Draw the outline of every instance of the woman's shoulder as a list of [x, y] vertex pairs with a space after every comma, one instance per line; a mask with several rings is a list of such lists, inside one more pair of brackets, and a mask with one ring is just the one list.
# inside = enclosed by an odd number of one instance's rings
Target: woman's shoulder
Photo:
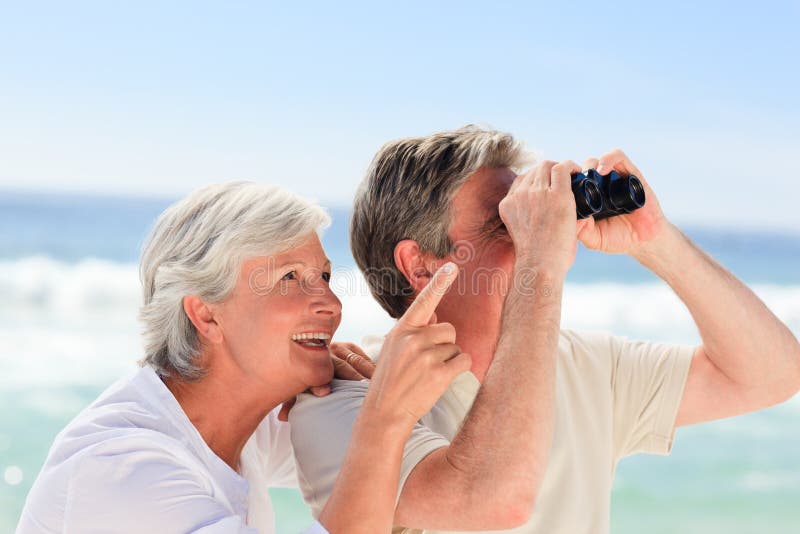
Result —
[[[144, 530], [182, 530], [207, 508], [217, 517], [226, 514], [228, 509], [216, 501], [225, 491], [187, 446], [174, 438], [150, 428], [120, 427], [89, 432], [75, 426], [58, 439], [29, 495], [25, 513], [26, 517], [50, 521], [60, 529], [82, 531], [116, 531], [137, 523]], [[195, 512], [170, 510], [170, 503], [197, 503]], [[173, 523], [182, 527], [173, 529], [168, 526]]]
[[136, 418], [127, 418], [128, 412], [102, 408], [87, 410], [75, 419], [57, 436], [48, 455], [46, 466], [51, 469], [66, 468], [70, 470], [96, 462], [100, 459], [113, 457], [118, 461], [131, 465], [151, 462], [172, 463], [188, 465], [194, 465], [198, 463], [185, 443], [176, 437], [159, 429], [154, 425], [136, 425]]
[[83, 462], [94, 456], [109, 455], [124, 456], [130, 460], [159, 456], [163, 458], [170, 457], [177, 461], [194, 463], [188, 446], [192, 441], [192, 436], [187, 435], [188, 430], [182, 427], [178, 418], [141, 388], [142, 375], [153, 371], [142, 370], [118, 381], [108, 388], [91, 404], [77, 415], [57, 436], [49, 453], [46, 464], [53, 466], [65, 463]]

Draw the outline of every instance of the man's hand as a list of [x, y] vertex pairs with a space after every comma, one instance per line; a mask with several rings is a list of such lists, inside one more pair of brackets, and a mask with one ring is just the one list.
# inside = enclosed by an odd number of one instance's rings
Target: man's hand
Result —
[[533, 266], [549, 275], [563, 276], [573, 263], [577, 248], [576, 236], [578, 227], [576, 220], [576, 207], [571, 188], [571, 174], [580, 172], [580, 167], [572, 161], [553, 162], [545, 161], [515, 179], [505, 198], [499, 203], [499, 212], [514, 244], [517, 261], [525, 261], [527, 266]]
[[670, 225], [664, 216], [657, 199], [641, 172], [620, 149], [615, 149], [597, 158], [587, 158], [584, 163], [584, 169], [596, 169], [599, 173], [604, 175], [614, 170], [626, 176], [632, 174], [638, 177], [642, 183], [645, 191], [646, 201], [644, 206], [629, 214], [620, 215], [597, 221], [590, 217], [579, 230], [577, 238], [589, 249], [614, 254], [633, 254], [666, 233]]
[[[362, 349], [353, 343], [343, 342], [336, 342], [330, 344], [330, 352], [334, 367], [334, 377], [343, 380], [360, 381], [370, 379], [374, 371], [375, 365]], [[293, 397], [282, 404], [278, 417], [280, 421], [288, 422], [288, 415], [295, 402], [296, 398]], [[310, 392], [319, 398], [330, 394], [330, 384], [308, 388]]]
[[[413, 528], [441, 531], [491, 531], [518, 527], [526, 522], [535, 506], [540, 486], [547, 469], [555, 425], [555, 382], [564, 277], [575, 257], [577, 242], [576, 206], [571, 187], [571, 175], [582, 170], [573, 161], [544, 162], [517, 178], [499, 205], [499, 213], [513, 242], [515, 255], [513, 275], [515, 288], [524, 280], [528, 285], [522, 290], [511, 290], [506, 293], [500, 320], [500, 332], [489, 368], [469, 412], [449, 445], [433, 451], [417, 464], [406, 480], [396, 510], [395, 523]], [[503, 506], [497, 505], [499, 495]]]

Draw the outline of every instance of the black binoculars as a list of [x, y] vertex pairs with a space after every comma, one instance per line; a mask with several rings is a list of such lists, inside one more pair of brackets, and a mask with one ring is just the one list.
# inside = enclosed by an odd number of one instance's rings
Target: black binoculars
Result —
[[630, 213], [645, 205], [645, 191], [641, 182], [635, 175], [622, 176], [614, 170], [603, 176], [594, 169], [590, 169], [584, 173], [577, 173], [572, 175], [571, 186], [575, 198], [577, 211], [577, 218], [582, 219], [593, 216], [595, 220], [599, 220], [617, 215]]

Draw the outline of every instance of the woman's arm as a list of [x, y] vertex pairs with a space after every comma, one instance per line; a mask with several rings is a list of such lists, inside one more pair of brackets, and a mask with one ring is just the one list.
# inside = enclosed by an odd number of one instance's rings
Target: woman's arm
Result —
[[404, 446], [415, 424], [433, 405], [456, 376], [470, 368], [471, 359], [455, 345], [455, 330], [450, 324], [430, 324], [438, 303], [458, 274], [454, 264], [446, 264], [436, 274], [388, 335], [365, 399], [354, 425], [351, 440], [332, 494], [318, 520], [333, 534], [390, 532], [392, 528]]
[[411, 426], [403, 424], [389, 424], [372, 410], [362, 408], [355, 423], [349, 448], [331, 496], [318, 519], [331, 534], [346, 533], [371, 533], [390, 532], [392, 527], [404, 445], [410, 434]]

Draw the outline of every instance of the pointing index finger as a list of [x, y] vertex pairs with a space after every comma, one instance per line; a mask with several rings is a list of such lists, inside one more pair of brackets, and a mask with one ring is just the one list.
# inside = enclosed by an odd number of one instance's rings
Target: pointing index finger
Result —
[[431, 318], [442, 297], [448, 290], [458, 274], [458, 269], [454, 263], [448, 262], [436, 271], [430, 281], [411, 304], [399, 321], [405, 325], [419, 327], [428, 325]]

